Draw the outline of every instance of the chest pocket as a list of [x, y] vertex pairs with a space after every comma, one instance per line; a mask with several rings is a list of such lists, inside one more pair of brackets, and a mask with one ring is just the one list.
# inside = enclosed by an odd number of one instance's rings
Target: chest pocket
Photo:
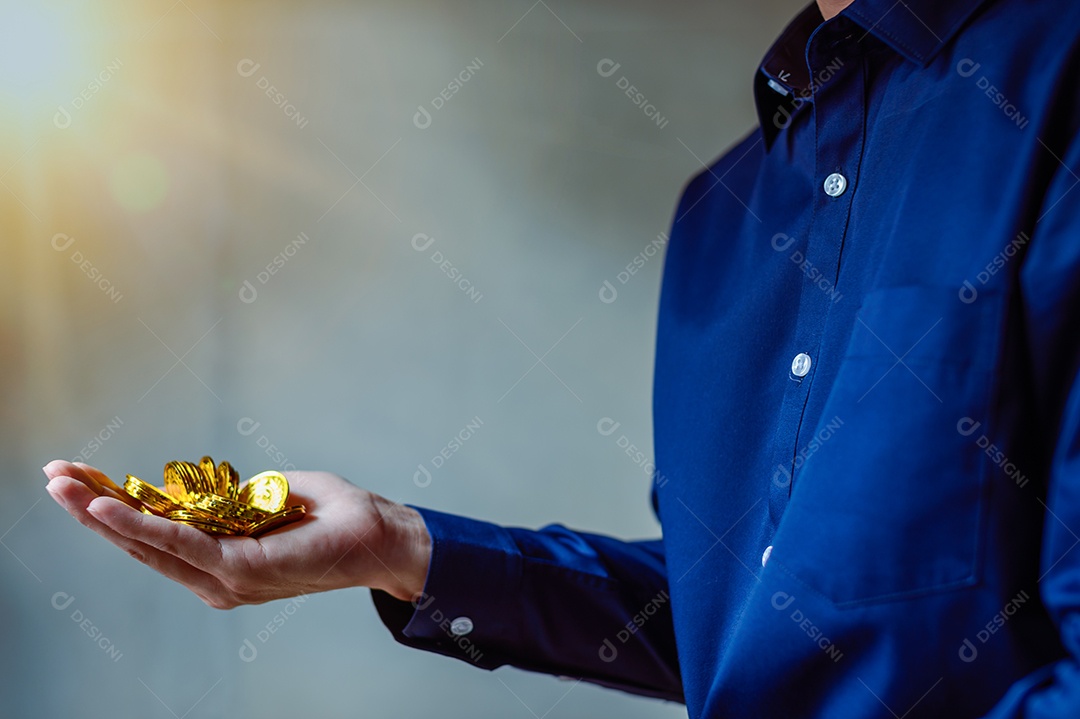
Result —
[[957, 287], [902, 286], [870, 292], [857, 314], [846, 352], [832, 388], [814, 388], [829, 393], [822, 416], [844, 422], [804, 465], [794, 484], [791, 499], [775, 538], [772, 562], [838, 605], [886, 601], [967, 586], [977, 582], [988, 464], [976, 441], [982, 432], [971, 433], [976, 421], [986, 433], [1004, 318], [1004, 299], [1000, 292], [982, 291], [972, 304], [960, 301]]

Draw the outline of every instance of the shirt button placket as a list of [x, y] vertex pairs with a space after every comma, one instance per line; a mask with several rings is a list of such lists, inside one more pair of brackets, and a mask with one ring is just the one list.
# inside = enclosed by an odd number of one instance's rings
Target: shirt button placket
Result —
[[[843, 69], [817, 88], [812, 101], [816, 158], [814, 210], [802, 252], [807, 267], [812, 266], [833, 288], [838, 284], [841, 250], [846, 238], [854, 187], [862, 159], [865, 75], [859, 47], [838, 48], [838, 44], [822, 49], [815, 45], [808, 49], [811, 77], [815, 67], [824, 67], [834, 60], [839, 52], [844, 54]], [[817, 420], [803, 415], [814, 404], [808, 400], [813, 377], [820, 374], [818, 364], [832, 355], [832, 348], [825, 348], [822, 343], [827, 334], [833, 296], [808, 278], [801, 285], [796, 331], [792, 339], [790, 372], [777, 426], [774, 465], [769, 468], [769, 514], [775, 528], [786, 508], [795, 482], [795, 458], [800, 450], [800, 436], [812, 432], [803, 422]]]

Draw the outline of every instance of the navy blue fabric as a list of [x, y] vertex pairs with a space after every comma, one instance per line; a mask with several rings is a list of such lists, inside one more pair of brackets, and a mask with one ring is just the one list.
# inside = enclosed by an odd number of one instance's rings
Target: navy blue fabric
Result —
[[[1080, 359], [1080, 4], [1063, 0], [858, 0], [838, 17], [825, 23], [811, 5], [771, 48], [753, 82], [761, 125], [688, 183], [676, 210], [665, 262], [657, 340], [653, 407], [657, 472], [652, 490], [664, 540], [627, 542], [552, 525], [535, 532], [420, 509], [435, 543], [425, 594], [416, 606], [373, 592], [380, 615], [400, 642], [492, 668], [509, 664], [686, 702], [690, 717], [907, 717], [1080, 718]], [[475, 624], [470, 634], [455, 636], [450, 622], [465, 615]]]

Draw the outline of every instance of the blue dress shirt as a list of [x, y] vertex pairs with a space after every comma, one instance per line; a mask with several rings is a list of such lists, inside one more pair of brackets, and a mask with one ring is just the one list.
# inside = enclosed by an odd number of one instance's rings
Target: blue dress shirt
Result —
[[656, 456], [652, 500], [663, 527], [663, 541], [624, 541], [552, 525], [533, 532], [420, 509], [434, 542], [424, 594], [411, 604], [374, 591], [378, 612], [399, 642], [491, 668], [507, 664], [684, 702], [693, 718], [1080, 717], [1080, 187], [1080, 2], [1061, 0], [858, 0], [827, 23], [811, 4], [767, 53], [753, 84], [760, 126], [687, 184], [675, 214], [665, 261], [657, 338], [653, 410]]

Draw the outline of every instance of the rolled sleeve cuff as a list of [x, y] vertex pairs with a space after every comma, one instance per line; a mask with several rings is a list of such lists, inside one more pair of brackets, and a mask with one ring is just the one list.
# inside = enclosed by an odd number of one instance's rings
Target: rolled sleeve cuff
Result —
[[519, 641], [520, 592], [522, 573], [522, 557], [508, 530], [497, 525], [407, 504], [422, 515], [432, 540], [432, 553], [423, 591], [411, 602], [399, 600], [380, 590], [372, 590], [372, 598], [380, 618], [399, 643], [457, 658], [491, 670], [508, 662], [500, 648], [512, 647]]

